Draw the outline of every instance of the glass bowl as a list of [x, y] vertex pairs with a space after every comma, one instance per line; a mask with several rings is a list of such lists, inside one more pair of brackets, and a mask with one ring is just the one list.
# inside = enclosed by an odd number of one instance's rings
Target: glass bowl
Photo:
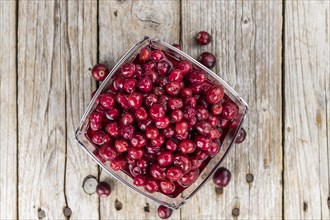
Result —
[[[147, 36], [135, 45], [120, 59], [100, 86], [89, 104], [82, 118], [79, 126], [75, 134], [77, 141], [84, 151], [97, 163], [105, 170], [115, 178], [130, 188], [143, 195], [161, 204], [173, 209], [178, 209], [200, 190], [203, 186], [210, 178], [222, 162], [230, 149], [241, 126], [244, 118], [248, 110], [248, 106], [244, 100], [238, 95], [236, 91], [232, 88], [216, 74], [185, 53], [165, 42]], [[233, 120], [227, 133], [223, 141], [219, 152], [211, 158], [209, 162], [202, 170], [196, 181], [175, 197], [170, 197], [159, 192], [151, 193], [145, 191], [143, 187], [138, 187], [133, 184], [133, 179], [122, 171], [115, 171], [110, 168], [108, 162], [103, 162], [93, 153], [96, 149], [96, 146], [91, 142], [87, 136], [87, 132], [89, 125], [89, 116], [96, 108], [98, 104], [97, 101], [98, 96], [109, 89], [118, 70], [124, 63], [133, 61], [141, 49], [146, 46], [150, 46], [150, 47], [162, 50], [180, 60], [188, 60], [197, 68], [199, 68], [205, 71], [209, 80], [216, 84], [221, 84], [223, 87], [225, 92], [225, 96], [237, 105], [239, 110], [238, 116]]]

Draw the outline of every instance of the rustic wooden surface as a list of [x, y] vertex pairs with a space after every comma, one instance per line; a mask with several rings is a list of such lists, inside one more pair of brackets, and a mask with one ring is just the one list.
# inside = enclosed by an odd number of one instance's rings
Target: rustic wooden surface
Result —
[[[213, 184], [209, 183], [186, 204], [172, 215], [172, 219], [330, 219], [330, 149], [330, 103], [330, 42], [330, 1], [262, 1], [166, 0], [158, 1], [107, 0], [63, 1], [22, 1], [6, 0], [0, 2], [0, 153], [0, 219], [69, 219], [155, 219], [157, 204], [126, 188], [97, 167], [78, 146], [74, 140], [74, 132], [89, 101], [91, 92], [98, 86], [90, 77], [88, 69], [98, 62], [104, 62], [111, 66], [136, 42], [147, 34], [171, 43], [182, 43], [184, 51], [196, 58], [200, 52], [208, 50], [216, 54], [218, 61], [215, 71], [243, 96], [251, 108], [244, 126], [249, 134], [244, 144], [236, 145], [223, 164], [233, 172], [232, 183], [221, 193], [216, 193]], [[83, 180], [90, 175], [110, 182], [113, 188], [111, 198], [99, 199], [95, 194], [87, 195], [82, 188]], [[210, 45], [203, 47], [195, 45], [192, 37], [200, 30], [210, 31], [214, 38]], [[246, 181], [253, 174], [253, 182]]]

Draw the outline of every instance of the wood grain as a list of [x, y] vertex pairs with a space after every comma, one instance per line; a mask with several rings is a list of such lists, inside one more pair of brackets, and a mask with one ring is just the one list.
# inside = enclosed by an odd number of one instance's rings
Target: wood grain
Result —
[[284, 175], [284, 193], [285, 205], [284, 210], [285, 218], [290, 219], [294, 218], [299, 219], [330, 219], [330, 214], [328, 203], [330, 179], [329, 128], [330, 121], [329, 114], [329, 90], [330, 80], [329, 76], [330, 62], [330, 45], [329, 41], [330, 35], [329, 31], [330, 17], [330, 1], [290, 1], [286, 3], [285, 16], [286, 20], [285, 25], [285, 126], [285, 152], [284, 160], [285, 164]]
[[[144, 1], [130, 1], [99, 1], [99, 34], [100, 38], [99, 43], [100, 62], [104, 62], [111, 66], [115, 64], [127, 50], [140, 40], [146, 35], [149, 35], [164, 40], [170, 43], [174, 43], [179, 42], [180, 24], [180, 6], [179, 1], [148, 1], [148, 4]], [[101, 180], [111, 178], [114, 188], [111, 199], [101, 200], [101, 206], [100, 210], [102, 219], [153, 219], [157, 217], [157, 204], [130, 190], [128, 188], [112, 178], [106, 173], [102, 171], [101, 176]], [[116, 200], [123, 204], [122, 210], [117, 211], [114, 204]], [[178, 219], [180, 212], [175, 212], [172, 217]], [[143, 210], [145, 206], [148, 206], [149, 212]]]
[[66, 1], [61, 7], [61, 17], [64, 31], [63, 36], [63, 50], [62, 55], [65, 59], [63, 66], [65, 71], [66, 99], [66, 133], [67, 149], [65, 173], [65, 193], [67, 206], [71, 209], [72, 213], [71, 218], [76, 219], [99, 219], [99, 214], [98, 210], [99, 204], [99, 200], [97, 194], [89, 195], [84, 192], [82, 185], [85, 177], [89, 175], [98, 176], [98, 169], [95, 163], [78, 145], [74, 139], [74, 133], [78, 126], [81, 118], [90, 100], [92, 90], [96, 88], [96, 83], [91, 77], [89, 69], [97, 62], [97, 1], [87, 0], [89, 1]]
[[[184, 50], [196, 58], [202, 51], [209, 51], [214, 53], [218, 60], [215, 71], [245, 99], [249, 105], [250, 109], [244, 125], [248, 134], [247, 140], [243, 144], [234, 146], [223, 165], [232, 171], [232, 179], [230, 185], [224, 189], [223, 195], [215, 193], [213, 182], [208, 182], [199, 193], [181, 209], [181, 219], [227, 219], [232, 218], [233, 208], [239, 209], [238, 218], [247, 219], [262, 219], [281, 218], [282, 202], [282, 195], [281, 174], [282, 170], [281, 115], [282, 106], [281, 81], [281, 39], [282, 5], [281, 1], [213, 1], [182, 1], [182, 40]], [[205, 46], [197, 46], [193, 39], [196, 33], [204, 29], [213, 35], [212, 44]], [[250, 173], [254, 175], [254, 180], [251, 184], [246, 182], [246, 175]]]
[[0, 164], [0, 219], [17, 219], [17, 137], [17, 123], [16, 100], [17, 95], [16, 92], [17, 89], [16, 84], [16, 1], [0, 1], [0, 62], [1, 66], [0, 73], [0, 153], [1, 157]]

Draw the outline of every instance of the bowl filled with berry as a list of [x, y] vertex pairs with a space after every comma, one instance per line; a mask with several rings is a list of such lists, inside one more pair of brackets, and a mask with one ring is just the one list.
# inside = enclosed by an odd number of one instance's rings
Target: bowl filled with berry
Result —
[[105, 65], [99, 64], [92, 69], [92, 75], [103, 82], [95, 93], [84, 115], [76, 132], [76, 139], [82, 148], [103, 168], [110, 174], [128, 187], [165, 206], [173, 209], [177, 209], [193, 196], [210, 178], [220, 165], [235, 141], [239, 142], [242, 137], [241, 126], [248, 109], [246, 102], [220, 77], [205, 66], [176, 47], [151, 37], [145, 37], [128, 51], [110, 71]]

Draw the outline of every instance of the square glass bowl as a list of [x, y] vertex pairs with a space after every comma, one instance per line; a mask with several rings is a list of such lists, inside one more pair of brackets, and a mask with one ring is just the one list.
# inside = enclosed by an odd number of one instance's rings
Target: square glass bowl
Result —
[[[236, 136], [242, 124], [244, 118], [248, 110], [248, 104], [238, 95], [236, 91], [232, 88], [216, 74], [185, 53], [179, 50], [167, 43], [150, 37], [145, 37], [144, 39], [132, 47], [119, 61], [114, 67], [98, 89], [88, 106], [87, 109], [82, 118], [79, 126], [75, 134], [77, 142], [87, 153], [91, 158], [110, 174], [128, 187], [145, 196], [161, 204], [173, 209], [177, 209], [185, 203], [196, 193], [197, 193], [210, 178], [222, 162], [229, 150], [232, 146]], [[209, 162], [200, 173], [200, 174], [196, 181], [174, 198], [170, 197], [159, 192], [151, 193], [145, 191], [143, 187], [138, 187], [133, 184], [133, 179], [122, 171], [115, 171], [109, 168], [109, 162], [102, 162], [92, 153], [97, 149], [87, 136], [87, 132], [89, 125], [89, 116], [97, 108], [97, 99], [99, 95], [107, 91], [112, 84], [118, 70], [125, 63], [133, 61], [142, 48], [147, 46], [164, 51], [169, 54], [180, 60], [188, 60], [196, 67], [205, 71], [209, 80], [213, 83], [222, 85], [224, 89], [225, 95], [228, 98], [238, 106], [239, 112], [237, 117], [232, 122], [228, 132], [223, 140], [220, 150], [216, 155], [211, 158]]]

